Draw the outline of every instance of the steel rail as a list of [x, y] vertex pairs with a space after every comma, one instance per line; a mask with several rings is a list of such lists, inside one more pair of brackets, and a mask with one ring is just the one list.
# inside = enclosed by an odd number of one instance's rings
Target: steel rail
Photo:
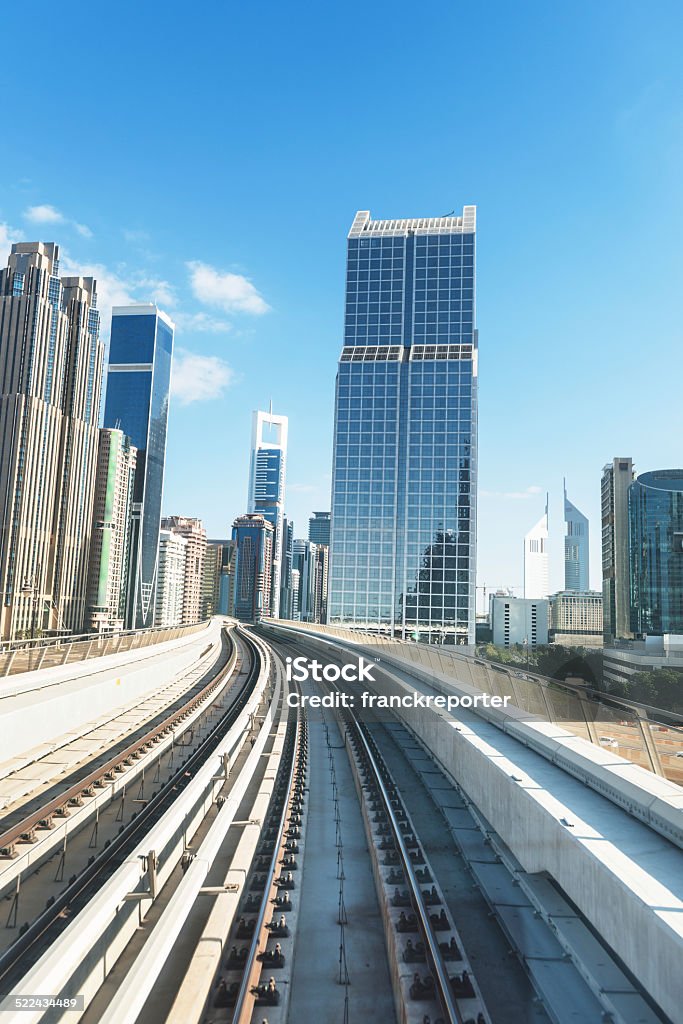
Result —
[[387, 817], [392, 829], [394, 841], [398, 850], [402, 868], [411, 892], [411, 901], [417, 914], [437, 981], [437, 996], [451, 1024], [463, 1024], [464, 1019], [457, 1005], [453, 992], [450, 977], [444, 963], [438, 943], [432, 928], [430, 916], [423, 900], [421, 888], [416, 876], [407, 848], [378, 765], [360, 723], [353, 716], [349, 715], [350, 722], [361, 744], [368, 764], [374, 776], [374, 782], [382, 799]]
[[191, 713], [232, 674], [236, 660], [236, 649], [234, 643], [227, 663], [220, 669], [219, 673], [188, 702], [177, 709], [166, 719], [102, 765], [81, 779], [55, 798], [0, 835], [0, 851], [7, 848], [67, 806], [70, 801], [78, 798], [125, 762], [146, 751], [147, 747], [172, 729]]
[[256, 917], [256, 922], [232, 1016], [232, 1024], [250, 1024], [256, 1002], [256, 997], [252, 989], [257, 984], [262, 968], [257, 956], [266, 951], [269, 935], [266, 918], [269, 906], [277, 894], [277, 885], [275, 880], [279, 858], [285, 853], [286, 836], [285, 832], [294, 793], [294, 779], [302, 737], [302, 719], [297, 715], [295, 722], [295, 733], [287, 781], [287, 798], [284, 805], [272, 856], [267, 872], [263, 896]]
[[81, 906], [78, 902], [89, 899], [88, 892], [96, 882], [103, 883], [99, 877], [110, 867], [119, 863], [126, 850], [142, 830], [155, 821], [170, 805], [191, 778], [194, 769], [203, 763], [234, 723], [252, 691], [260, 666], [260, 650], [247, 634], [240, 632], [240, 636], [251, 653], [251, 666], [243, 687], [230, 707], [197, 748], [160, 789], [110, 843], [80, 873], [31, 924], [26, 932], [0, 956], [0, 984], [6, 988], [6, 978], [20, 966], [20, 977], [32, 966], [26, 955], [29, 950], [41, 943], [48, 931], [60, 920], [66, 925]]

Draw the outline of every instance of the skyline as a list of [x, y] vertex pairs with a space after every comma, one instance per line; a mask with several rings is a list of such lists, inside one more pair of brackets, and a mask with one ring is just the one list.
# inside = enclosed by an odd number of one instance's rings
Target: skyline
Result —
[[[259, 20], [259, 49], [242, 54], [235, 42], [256, 32], [256, 14], [231, 10], [225, 63], [207, 39], [206, 83], [230, 109], [229, 132], [207, 131], [208, 115], [189, 128], [187, 145], [159, 179], [156, 146], [173, 139], [175, 119], [191, 111], [179, 85], [154, 88], [162, 56], [152, 53], [139, 72], [149, 100], [141, 114], [131, 113], [132, 88], [122, 82], [120, 96], [98, 84], [82, 99], [83, 115], [103, 124], [97, 172], [69, 155], [75, 123], [46, 121], [38, 134], [23, 119], [21, 104], [5, 113], [0, 221], [14, 229], [12, 239], [53, 239], [62, 246], [64, 273], [92, 266], [106, 317], [106, 302], [157, 301], [178, 324], [179, 370], [170, 412], [164, 513], [202, 517], [210, 536], [228, 536], [233, 517], [244, 511], [251, 413], [269, 404], [290, 420], [287, 514], [304, 538], [310, 512], [329, 508], [334, 380], [342, 340], [345, 237], [355, 209], [371, 209], [375, 217], [435, 216], [469, 203], [479, 206], [478, 316], [482, 350], [480, 377], [479, 585], [522, 587], [522, 537], [542, 513], [545, 491], [551, 493], [550, 526], [559, 528], [551, 564], [551, 591], [562, 588], [562, 479], [591, 524], [591, 586], [600, 587], [600, 474], [615, 456], [632, 456], [638, 472], [679, 467], [682, 418], [675, 372], [681, 338], [680, 281], [680, 77], [675, 41], [682, 12], [665, 3], [655, 19], [627, 4], [591, 11], [591, 32], [586, 34], [580, 4], [571, 14], [533, 4], [523, 13], [494, 4], [494, 28], [485, 13], [451, 12], [444, 3], [431, 5], [443, 32], [399, 4], [390, 22], [383, 4], [364, 14], [367, 37], [382, 39], [372, 70], [373, 82], [392, 82], [397, 103], [366, 93], [344, 73], [353, 44], [353, 17], [330, 12], [324, 45], [319, 23], [300, 18], [295, 31], [275, 5], [265, 25]], [[95, 60], [113, 60], [119, 46], [134, 60], [153, 17], [137, 11], [141, 42], [121, 37], [122, 28], [104, 16], [94, 56], [87, 47], [87, 27], [74, 26], [73, 44], [82, 53], [79, 66], [61, 68], [61, 90], [72, 95]], [[198, 69], [190, 52], [198, 26], [190, 26], [187, 45], [172, 23], [156, 26], [161, 54], [170, 45], [189, 76]], [[409, 35], [414, 40], [420, 74], [393, 77], [393, 50]], [[453, 33], [480, 40], [486, 30], [486, 45], [451, 57]], [[656, 387], [644, 387], [637, 359], [654, 351]], [[34, 38], [36, 59], [48, 60], [52, 40], [41, 23]], [[39, 105], [42, 83], [22, 80], [24, 102]], [[424, 162], [415, 135], [438, 149], [438, 158]], [[187, 400], [222, 384], [225, 399]], [[296, 42], [296, 61], [280, 51], [282, 36]], [[371, 144], [374, 158], [364, 164], [353, 155]], [[11, 82], [19, 56], [8, 55], [5, 72]], [[210, 187], [187, 189], [205, 169]], [[275, 104], [270, 100], [285, 71], [288, 77]], [[4, 19], [10, 33], [19, 12], [8, 11]], [[125, 126], [122, 153], [112, 137]], [[314, 96], [308, 86], [313, 74], [322, 81]]]

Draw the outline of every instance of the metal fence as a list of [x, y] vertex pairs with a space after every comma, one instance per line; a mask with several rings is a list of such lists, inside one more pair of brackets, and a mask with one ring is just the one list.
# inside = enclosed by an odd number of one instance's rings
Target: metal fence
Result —
[[385, 655], [437, 675], [448, 681], [467, 685], [487, 694], [510, 698], [510, 704], [587, 740], [609, 753], [613, 753], [679, 784], [683, 784], [683, 725], [680, 716], [601, 693], [591, 688], [562, 682], [512, 666], [503, 666], [448, 646], [428, 645], [340, 627], [295, 621], [265, 620], [264, 625], [282, 625], [331, 636], [365, 646], [376, 645], [385, 649]]
[[82, 661], [97, 657], [139, 649], [197, 632], [207, 627], [207, 621], [174, 627], [156, 627], [140, 630], [124, 631], [108, 634], [83, 634], [48, 638], [42, 637], [31, 639], [3, 642], [0, 646], [0, 676], [4, 676]]

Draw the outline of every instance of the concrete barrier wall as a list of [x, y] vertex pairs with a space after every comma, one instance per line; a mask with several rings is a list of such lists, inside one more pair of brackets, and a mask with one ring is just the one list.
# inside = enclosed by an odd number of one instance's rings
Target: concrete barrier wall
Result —
[[196, 664], [202, 652], [212, 643], [216, 659], [220, 651], [220, 620], [215, 619], [205, 630], [142, 650], [25, 674], [17, 681], [12, 679], [0, 686], [0, 733], [3, 760], [7, 760], [71, 731], [78, 732], [84, 725], [100, 716], [131, 704], [167, 684], [176, 676], [187, 671]]

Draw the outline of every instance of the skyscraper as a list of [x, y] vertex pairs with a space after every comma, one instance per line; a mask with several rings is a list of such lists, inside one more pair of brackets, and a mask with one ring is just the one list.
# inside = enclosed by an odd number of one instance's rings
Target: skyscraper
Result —
[[329, 512], [314, 512], [312, 517], [309, 518], [309, 530], [308, 539], [317, 545], [324, 545], [329, 547], [330, 543], [330, 537], [331, 525]]
[[272, 583], [270, 603], [270, 613], [274, 618], [279, 616], [283, 535], [283, 524], [285, 497], [288, 420], [286, 416], [272, 414], [272, 411], [253, 411], [248, 501], [248, 512], [262, 515], [273, 526]]
[[630, 605], [630, 583], [628, 519], [628, 490], [635, 477], [631, 458], [616, 458], [604, 467], [601, 482], [602, 556], [603, 594], [603, 634], [606, 643], [622, 638], [631, 638]]
[[283, 517], [283, 533], [280, 590], [280, 596], [279, 617], [285, 619], [292, 619], [292, 598], [293, 588], [292, 577], [293, 555], [294, 525], [293, 520]]
[[316, 598], [316, 545], [305, 539], [294, 539], [293, 544], [293, 570], [296, 570], [298, 590], [296, 604], [298, 620], [310, 622], [315, 621]]
[[152, 303], [113, 308], [104, 426], [121, 428], [138, 451], [133, 501], [126, 609], [126, 626], [131, 629], [153, 625], [163, 485], [174, 329], [172, 321]]
[[477, 437], [477, 337], [474, 321], [475, 206], [467, 206], [461, 216], [372, 221], [368, 211], [357, 212], [348, 239], [345, 333], [336, 386], [328, 621], [404, 637], [462, 643], [474, 643], [475, 602]]
[[564, 490], [564, 509], [565, 531], [564, 553], [565, 561], [565, 591], [576, 591], [587, 592], [589, 588], [589, 523], [587, 517], [580, 512], [568, 498], [565, 485]]
[[131, 515], [137, 451], [121, 430], [102, 428], [99, 433], [99, 440], [93, 512], [93, 524], [89, 563], [87, 601], [87, 628], [98, 632], [123, 628]]
[[59, 278], [59, 247], [53, 243], [14, 243], [7, 267], [0, 275], [0, 589], [1, 594], [0, 633], [4, 639], [44, 630], [80, 631], [84, 624], [97, 447], [103, 352], [99, 336], [100, 319], [96, 306], [96, 284], [93, 278]]
[[548, 501], [546, 500], [545, 512], [541, 518], [525, 536], [524, 541], [524, 598], [529, 599], [547, 598], [549, 591], [548, 520]]
[[163, 528], [160, 530], [157, 581], [155, 592], [155, 625], [160, 626], [177, 626], [184, 623], [184, 598], [188, 547], [189, 543], [186, 537], [172, 530]]
[[683, 469], [672, 469], [641, 473], [630, 486], [628, 494], [629, 524], [631, 631], [636, 634], [648, 635], [683, 634]]
[[200, 621], [202, 608], [202, 597], [204, 578], [204, 563], [206, 555], [206, 531], [200, 519], [181, 516], [171, 516], [162, 518], [161, 528], [185, 538], [187, 542], [185, 566], [185, 575], [183, 588], [182, 619], [183, 624], [191, 624]]
[[236, 518], [233, 524], [232, 538], [235, 542], [233, 589], [234, 597], [234, 614], [240, 621], [257, 622], [269, 614], [271, 603], [271, 590], [273, 559], [273, 525], [261, 514], [247, 514]]

